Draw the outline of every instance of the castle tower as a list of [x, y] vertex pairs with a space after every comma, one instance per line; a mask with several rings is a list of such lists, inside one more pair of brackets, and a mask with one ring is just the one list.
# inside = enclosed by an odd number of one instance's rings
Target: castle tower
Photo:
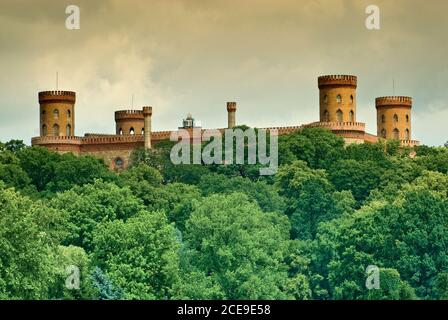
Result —
[[44, 91], [38, 93], [40, 108], [40, 137], [49, 136], [74, 136], [75, 124], [75, 116], [74, 107], [76, 100], [76, 93], [71, 91]]
[[151, 125], [152, 111], [152, 107], [148, 106], [143, 107], [144, 123], [144, 145], [145, 149], [151, 149], [151, 131], [152, 133]]
[[320, 95], [320, 122], [356, 122], [356, 99], [357, 77], [350, 75], [327, 75], [318, 77], [318, 84]]
[[117, 135], [144, 135], [144, 115], [142, 110], [121, 110], [115, 112], [116, 132]]
[[228, 120], [228, 128], [234, 128], [236, 125], [236, 116], [235, 118], [237, 106], [236, 102], [227, 102]]
[[412, 98], [403, 96], [389, 96], [385, 97], [380, 97], [375, 100], [377, 112], [377, 135], [385, 139], [403, 140], [407, 141], [411, 140], [411, 120]]

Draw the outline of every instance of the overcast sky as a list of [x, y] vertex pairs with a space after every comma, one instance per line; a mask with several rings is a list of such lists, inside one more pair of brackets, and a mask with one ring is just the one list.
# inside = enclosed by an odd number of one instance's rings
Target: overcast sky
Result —
[[[226, 101], [238, 101], [237, 123], [260, 127], [300, 125], [318, 120], [318, 99], [317, 76], [327, 74], [352, 74], [358, 76], [358, 121], [366, 122], [369, 133], [376, 133], [375, 97], [393, 94], [393, 79], [395, 79], [395, 95], [410, 95], [414, 98], [413, 117], [413, 137], [429, 145], [440, 145], [448, 140], [448, 18], [448, 1], [444, 0], [213, 0], [38, 0], [0, 0], [0, 141], [18, 138], [29, 144], [31, 137], [39, 135], [38, 91], [55, 89], [55, 73], [59, 71], [59, 89], [77, 91], [76, 136], [89, 132], [114, 133], [114, 110], [131, 108], [132, 93], [135, 108], [145, 105], [153, 105], [153, 130], [176, 129], [189, 111], [205, 128], [226, 127]], [[366, 7], [371, 4], [379, 6], [381, 14], [381, 31], [370, 31], [365, 28]], [[65, 8], [73, 3], [81, 8], [81, 30], [67, 30]]]

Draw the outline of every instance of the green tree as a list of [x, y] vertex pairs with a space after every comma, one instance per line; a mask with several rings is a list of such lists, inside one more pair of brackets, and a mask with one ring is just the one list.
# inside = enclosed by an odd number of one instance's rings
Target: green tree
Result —
[[[184, 253], [187, 257], [184, 274], [191, 274], [186, 278], [198, 277], [197, 272], [203, 273], [201, 283], [213, 288], [214, 295], [222, 295], [226, 299], [279, 299], [292, 298], [296, 296], [307, 297], [307, 283], [300, 285], [295, 289], [304, 291], [291, 293], [291, 283], [288, 277], [289, 266], [284, 262], [290, 254], [289, 225], [287, 217], [276, 213], [265, 213], [244, 194], [235, 193], [230, 195], [213, 195], [194, 205], [195, 209], [187, 222], [184, 240], [186, 245]], [[208, 298], [215, 296], [209, 292], [202, 297], [199, 292], [193, 297], [197, 298]], [[179, 290], [184, 294], [192, 289]]]
[[123, 289], [123, 299], [162, 299], [169, 298], [172, 285], [178, 281], [179, 271], [179, 259], [178, 252], [179, 244], [172, 225], [168, 223], [165, 215], [161, 212], [142, 212], [126, 221], [118, 220], [101, 223], [95, 231], [93, 243], [94, 245], [93, 258], [97, 266], [103, 270], [116, 286]]
[[77, 186], [70, 190], [62, 193], [57, 194], [55, 198], [50, 201], [49, 205], [53, 208], [67, 212], [68, 216], [68, 223], [66, 228], [70, 232], [64, 244], [78, 246], [83, 248], [89, 253], [92, 249], [92, 239], [94, 230], [100, 222], [112, 221], [118, 219], [125, 220], [135, 215], [144, 209], [142, 202], [132, 195], [131, 191], [127, 188], [120, 188], [114, 184], [96, 180], [93, 184], [89, 184], [82, 186]]
[[64, 214], [56, 210], [49, 208], [39, 201], [35, 202], [17, 193], [12, 189], [6, 189], [4, 184], [0, 181], [0, 257], [0, 298], [5, 299], [47, 299], [50, 295], [50, 289], [54, 284], [57, 272], [57, 252], [58, 244], [64, 236], [63, 226], [65, 222]]

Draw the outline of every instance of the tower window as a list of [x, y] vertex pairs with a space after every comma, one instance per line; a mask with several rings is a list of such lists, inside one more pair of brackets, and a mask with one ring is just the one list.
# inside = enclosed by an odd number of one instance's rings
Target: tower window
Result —
[[394, 114], [393, 119], [393, 120], [396, 124], [399, 120], [398, 115], [396, 114]]
[[130, 130], [130, 134], [133, 135], [135, 134], [135, 131], [133, 127], [131, 127]]
[[352, 109], [349, 114], [350, 122], [354, 122], [354, 113]]
[[337, 103], [341, 103], [342, 102], [342, 98], [340, 94], [338, 94], [336, 98]]
[[72, 126], [68, 125], [66, 127], [66, 136], [71, 136], [71, 127]]
[[382, 128], [381, 133], [382, 138], [384, 138], [385, 140], [387, 133], [385, 129], [383, 129]]
[[408, 124], [409, 120], [409, 115], [406, 115], [406, 121]]
[[71, 118], [71, 111], [69, 110], [67, 110], [67, 117], [70, 118]]
[[47, 126], [44, 124], [42, 127], [42, 136], [47, 136]]
[[119, 157], [114, 160], [115, 169], [123, 169], [124, 163], [122, 158]]
[[58, 109], [54, 109], [53, 112], [54, 118], [57, 119], [59, 118], [59, 110]]
[[350, 97], [350, 103], [353, 104], [354, 102], [354, 98], [352, 94]]
[[338, 122], [342, 122], [343, 120], [343, 113], [339, 108], [336, 113], [337, 120]]
[[328, 102], [328, 96], [326, 95], [324, 95], [324, 99], [323, 100], [326, 105]]
[[396, 127], [393, 131], [394, 139], [399, 140], [399, 131]]
[[328, 122], [330, 121], [329, 112], [326, 110], [325, 109], [323, 116], [323, 120], [324, 122]]
[[410, 140], [410, 133], [409, 129], [406, 129], [405, 132], [405, 140]]
[[141, 129], [141, 133], [143, 136], [144, 132], [144, 128]]
[[381, 122], [384, 123], [385, 123], [386, 119], [385, 121], [385, 115], [383, 115], [385, 114], [381, 115]]
[[47, 115], [46, 114], [46, 111], [44, 109], [41, 114], [43, 116]]
[[53, 135], [55, 136], [59, 136], [60, 129], [58, 124], [55, 124], [53, 127]]
[[119, 130], [119, 135], [123, 135], [123, 131], [121, 127]]

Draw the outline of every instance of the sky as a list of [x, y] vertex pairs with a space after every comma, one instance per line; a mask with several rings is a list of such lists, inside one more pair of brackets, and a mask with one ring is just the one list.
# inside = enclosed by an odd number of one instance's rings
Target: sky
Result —
[[[413, 97], [412, 138], [428, 145], [443, 145], [448, 139], [448, 18], [448, 1], [444, 0], [124, 0], [0, 0], [0, 140], [21, 139], [29, 144], [32, 136], [39, 136], [39, 115], [38, 92], [56, 89], [56, 71], [59, 75], [58, 89], [77, 91], [75, 135], [87, 133], [114, 133], [114, 110], [131, 109], [134, 94], [134, 109], [148, 104], [153, 107], [152, 130], [169, 130], [177, 128], [188, 113], [201, 122], [204, 128], [227, 127], [226, 101], [238, 102], [237, 123], [257, 127], [301, 125], [319, 120], [317, 76], [329, 74], [352, 74], [358, 76], [357, 103], [357, 120], [366, 123], [367, 132], [376, 133], [375, 97], [395, 94]], [[366, 7], [373, 4], [380, 8], [380, 30], [369, 30], [365, 27]], [[65, 12], [67, 5], [77, 5], [80, 9], [80, 30], [68, 30], [65, 23], [68, 16]]]

